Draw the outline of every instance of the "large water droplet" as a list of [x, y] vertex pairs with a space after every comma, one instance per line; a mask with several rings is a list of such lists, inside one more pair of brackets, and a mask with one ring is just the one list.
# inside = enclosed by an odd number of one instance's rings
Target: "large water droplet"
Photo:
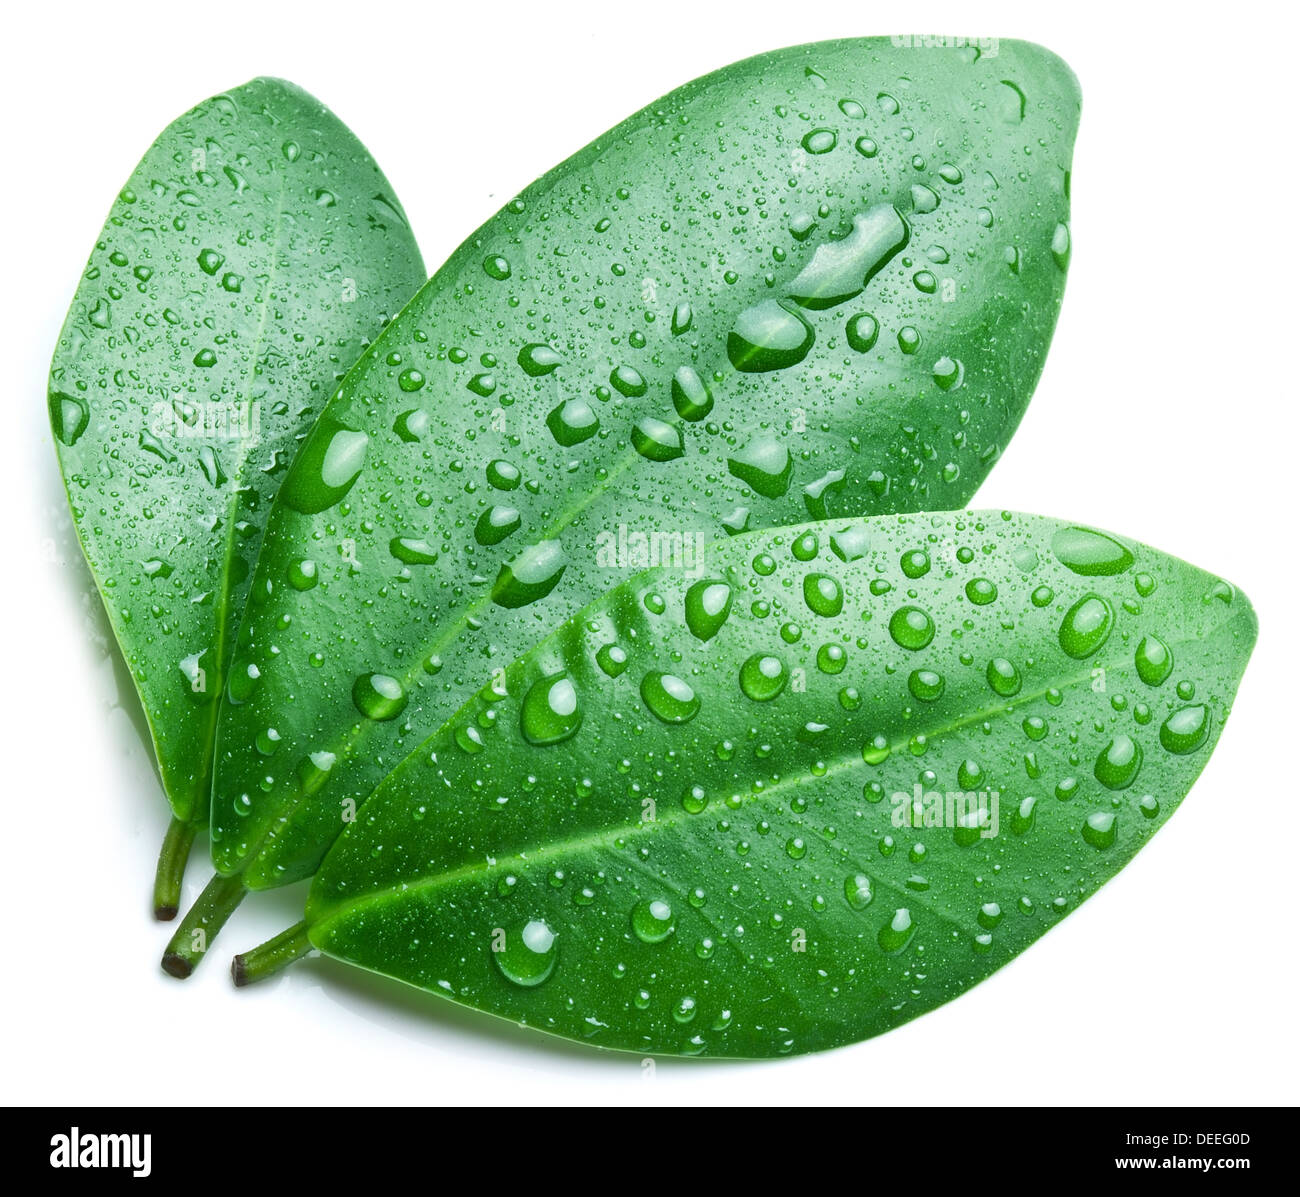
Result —
[[774, 699], [782, 692], [788, 682], [788, 672], [783, 662], [778, 658], [769, 654], [758, 653], [749, 657], [742, 666], [740, 672], [740, 684], [743, 693], [753, 701], [764, 702]]
[[632, 430], [632, 443], [637, 452], [650, 461], [665, 462], [674, 460], [683, 456], [684, 450], [681, 430], [677, 426], [654, 417], [644, 416], [637, 421]]
[[563, 359], [554, 349], [543, 343], [530, 343], [521, 348], [517, 360], [522, 369], [531, 377], [540, 377], [550, 374], [562, 364]]
[[1059, 643], [1065, 653], [1075, 659], [1084, 659], [1099, 650], [1109, 637], [1115, 619], [1109, 602], [1097, 594], [1089, 593], [1078, 600], [1066, 613], [1059, 630]]
[[556, 934], [543, 919], [533, 919], [505, 935], [501, 949], [492, 953], [500, 972], [507, 980], [522, 987], [533, 987], [541, 984], [553, 973], [557, 959]]
[[899, 953], [909, 944], [915, 933], [915, 927], [908, 908], [898, 908], [890, 921], [880, 929], [877, 938], [880, 948], [887, 953]]
[[1177, 755], [1185, 755], [1195, 751], [1207, 741], [1212, 725], [1212, 717], [1208, 707], [1204, 705], [1193, 705], [1176, 710], [1163, 723], [1160, 730], [1160, 742], [1167, 751]]
[[1069, 527], [1058, 530], [1052, 537], [1051, 549], [1060, 562], [1074, 572], [1084, 576], [1107, 576], [1124, 572], [1132, 566], [1134, 559], [1132, 552], [1124, 545], [1103, 533], [1080, 527]]
[[352, 690], [353, 702], [359, 712], [370, 719], [381, 722], [395, 719], [407, 705], [408, 697], [400, 681], [388, 675], [376, 673], [362, 674], [355, 680]]
[[744, 372], [764, 372], [785, 369], [798, 363], [806, 357], [815, 340], [813, 329], [801, 314], [773, 300], [765, 300], [741, 313], [728, 337], [727, 347], [728, 357], [737, 370]]
[[643, 943], [650, 944], [660, 943], [673, 933], [675, 922], [670, 903], [661, 899], [644, 899], [636, 904], [631, 913], [631, 921], [633, 932]]
[[674, 374], [671, 385], [672, 401], [679, 416], [689, 421], [697, 421], [706, 417], [712, 409], [714, 401], [710, 389], [691, 366], [681, 366]]
[[510, 609], [522, 607], [545, 597], [556, 587], [568, 564], [562, 545], [558, 540], [545, 540], [525, 549], [510, 562], [502, 567], [492, 589], [492, 598], [498, 605]]
[[653, 671], [643, 677], [640, 687], [640, 694], [647, 708], [664, 723], [679, 724], [687, 722], [694, 718], [700, 709], [700, 700], [689, 684], [672, 674]]
[[781, 498], [787, 491], [791, 481], [792, 465], [789, 451], [783, 442], [770, 438], [757, 438], [727, 460], [728, 469], [731, 474], [745, 483], [758, 494], [768, 498]]
[[841, 240], [825, 242], [818, 247], [811, 260], [789, 286], [788, 296], [802, 307], [819, 310], [839, 305], [861, 294], [869, 282], [908, 242], [908, 225], [892, 205], [882, 204], [854, 216], [852, 232]]
[[1132, 784], [1140, 771], [1143, 758], [1141, 747], [1129, 735], [1121, 734], [1114, 737], [1098, 756], [1094, 768], [1094, 775], [1101, 784], [1113, 791], [1122, 790]]
[[1141, 680], [1148, 686], [1159, 686], [1168, 678], [1173, 668], [1173, 660], [1172, 653], [1164, 642], [1154, 635], [1148, 635], [1143, 637], [1135, 652], [1135, 666]]
[[546, 423], [555, 440], [562, 446], [571, 447], [591, 438], [599, 430], [599, 420], [589, 403], [582, 399], [569, 399], [557, 406], [549, 413]]
[[85, 430], [89, 422], [89, 411], [86, 402], [80, 398], [51, 390], [48, 396], [49, 414], [53, 432], [59, 441], [69, 447], [73, 446]]
[[730, 612], [732, 599], [731, 587], [722, 581], [706, 579], [695, 583], [688, 589], [685, 600], [685, 615], [688, 628], [697, 639], [704, 641], [711, 639], [724, 624]]
[[534, 745], [543, 746], [558, 743], [568, 739], [576, 733], [582, 722], [583, 714], [575, 687], [567, 674], [561, 673], [539, 679], [531, 685], [523, 701], [521, 711], [521, 730], [525, 738]]
[[904, 606], [899, 608], [892, 614], [888, 625], [891, 637], [900, 647], [913, 651], [917, 651], [927, 646], [933, 639], [935, 632], [935, 625], [929, 614], [921, 608], [913, 606]]
[[317, 514], [336, 504], [347, 494], [361, 472], [369, 442], [367, 434], [348, 427], [323, 414], [297, 454], [280, 491], [280, 497], [291, 507], [304, 514]]

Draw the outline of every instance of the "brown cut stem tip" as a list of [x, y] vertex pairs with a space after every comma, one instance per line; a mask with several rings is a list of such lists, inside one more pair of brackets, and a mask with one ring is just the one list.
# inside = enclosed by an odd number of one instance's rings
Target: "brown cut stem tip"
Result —
[[193, 964], [183, 956], [174, 952], [167, 952], [162, 958], [161, 964], [164, 971], [172, 977], [183, 980], [188, 978], [193, 973]]

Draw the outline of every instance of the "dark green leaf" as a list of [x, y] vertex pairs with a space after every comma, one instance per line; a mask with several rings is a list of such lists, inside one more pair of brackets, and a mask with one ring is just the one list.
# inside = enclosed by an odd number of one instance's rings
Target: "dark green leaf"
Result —
[[1214, 748], [1257, 634], [1248, 600], [1224, 581], [1144, 546], [1040, 517], [985, 512], [830, 522], [748, 536], [707, 550], [699, 574], [654, 570], [611, 591], [507, 670], [389, 776], [324, 860], [307, 907], [309, 942], [331, 954], [489, 1012], [573, 1039], [639, 1052], [767, 1056], [816, 1050], [878, 1034], [957, 996], [1017, 955], [1117, 872], [1178, 806]]
[[284, 80], [258, 79], [196, 107], [167, 128], [150, 148], [113, 204], [61, 333], [50, 376], [50, 416], [79, 537], [149, 720], [164, 786], [180, 824], [206, 819], [219, 694], [267, 512], [301, 436], [316, 418], [345, 370], [424, 278], [413, 236], [383, 174], [353, 135], [319, 102]]
[[907, 51], [873, 38], [806, 46], [760, 56], [689, 84], [640, 112], [528, 188], [458, 250], [345, 381], [301, 457], [272, 517], [222, 731], [214, 799], [214, 861], [258, 889], [309, 875], [354, 809], [403, 756], [453, 712], [494, 662], [508, 662], [584, 604], [645, 565], [687, 559], [718, 536], [807, 519], [963, 504], [1014, 430], [1040, 370], [1064, 286], [1068, 172], [1079, 99], [1073, 75], [1039, 47], [1003, 41], [996, 61], [966, 50]]

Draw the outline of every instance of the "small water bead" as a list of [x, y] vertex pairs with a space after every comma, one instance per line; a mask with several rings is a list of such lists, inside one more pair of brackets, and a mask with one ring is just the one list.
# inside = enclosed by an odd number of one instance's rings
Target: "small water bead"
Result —
[[399, 373], [398, 380], [399, 387], [403, 392], [410, 393], [418, 391], [425, 385], [425, 377], [418, 369], [409, 368]]
[[1031, 595], [1031, 601], [1034, 606], [1038, 608], [1042, 608], [1049, 605], [1053, 602], [1055, 595], [1051, 587], [1044, 585], [1040, 585], [1034, 589]]
[[784, 689], [788, 680], [788, 672], [784, 664], [778, 657], [759, 653], [751, 656], [745, 661], [740, 670], [740, 685], [743, 693], [753, 701], [764, 702], [774, 700]]
[[996, 600], [998, 592], [996, 586], [986, 578], [975, 578], [968, 581], [965, 587], [965, 593], [968, 600], [977, 606], [988, 605]]
[[[964, 368], [961, 362], [950, 357], [944, 356], [937, 360], [932, 367], [932, 376], [937, 386], [944, 391], [950, 391], [959, 388], [964, 380]], [[929, 279], [933, 280], [933, 275], [929, 275]], [[933, 284], [928, 289], [933, 290]]]
[[1088, 815], [1082, 827], [1082, 836], [1086, 843], [1099, 850], [1109, 848], [1115, 842], [1118, 832], [1118, 817], [1113, 811], [1095, 811]]
[[1063, 651], [1073, 659], [1084, 659], [1098, 651], [1107, 640], [1113, 627], [1114, 613], [1108, 601], [1095, 593], [1088, 593], [1075, 602], [1065, 615], [1059, 630], [1059, 642]]
[[1139, 809], [1144, 816], [1149, 819], [1154, 818], [1159, 814], [1160, 808], [1158, 800], [1152, 794], [1147, 794], [1141, 798], [1138, 805]]
[[1165, 720], [1160, 729], [1159, 736], [1161, 744], [1167, 751], [1176, 755], [1187, 755], [1197, 750], [1207, 741], [1212, 727], [1212, 718], [1209, 708], [1204, 705], [1186, 706], [1175, 711]]
[[708, 803], [707, 792], [700, 785], [693, 785], [683, 792], [681, 800], [682, 806], [688, 813], [697, 814], [703, 812], [706, 808]]
[[1148, 686], [1159, 686], [1169, 677], [1174, 665], [1172, 653], [1164, 642], [1155, 635], [1147, 635], [1142, 638], [1135, 652], [1135, 665], [1139, 678]]
[[909, 675], [908, 682], [909, 690], [916, 699], [927, 702], [935, 701], [941, 697], [944, 691], [946, 683], [941, 674], [930, 670], [915, 670]]
[[862, 751], [863, 761], [869, 765], [880, 765], [890, 756], [891, 747], [888, 738], [882, 733], [877, 733], [865, 742]]
[[1156, 583], [1154, 579], [1150, 574], [1144, 573], [1138, 573], [1134, 579], [1134, 584], [1136, 592], [1142, 597], [1148, 597], [1156, 590]]
[[689, 1023], [695, 1016], [697, 1012], [697, 1005], [695, 999], [690, 996], [682, 996], [673, 1008], [673, 1019], [680, 1024]]
[[792, 837], [787, 842], [785, 846], [786, 855], [792, 859], [797, 860], [803, 859], [807, 853], [807, 846], [805, 841], [800, 837]]
[[1125, 546], [1108, 535], [1091, 529], [1079, 527], [1069, 527], [1058, 530], [1053, 536], [1051, 546], [1054, 554], [1062, 564], [1075, 573], [1084, 576], [1109, 576], [1124, 572], [1132, 566], [1134, 559], [1132, 552]]
[[920, 347], [921, 337], [917, 329], [911, 326], [905, 326], [899, 330], [896, 338], [900, 351], [907, 355], [915, 354]]
[[287, 569], [287, 578], [292, 588], [298, 591], [307, 591], [312, 589], [319, 583], [319, 577], [317, 564], [314, 560], [305, 558], [291, 563]]
[[693, 322], [693, 310], [689, 302], [682, 301], [675, 305], [670, 322], [672, 336], [679, 336], [691, 329]]
[[380, 722], [390, 721], [400, 715], [407, 705], [408, 697], [400, 681], [392, 676], [377, 673], [359, 675], [352, 688], [352, 699], [357, 710], [367, 718]]
[[573, 681], [565, 672], [538, 679], [532, 684], [526, 694], [521, 707], [520, 722], [522, 734], [532, 745], [545, 746], [563, 742], [576, 734], [583, 720], [583, 713]]
[[815, 614], [825, 618], [831, 618], [840, 614], [843, 607], [843, 596], [842, 589], [838, 581], [827, 575], [814, 573], [805, 576], [803, 582], [803, 594], [806, 605]]
[[855, 145], [855, 149], [864, 157], [869, 158], [873, 158], [878, 154], [879, 150], [878, 144], [871, 138], [865, 136], [856, 140]]
[[491, 255], [483, 260], [483, 268], [485, 273], [494, 280], [503, 281], [511, 277], [511, 265], [505, 257], [498, 255]]
[[916, 606], [904, 606], [897, 609], [890, 617], [889, 630], [891, 637], [900, 647], [912, 651], [918, 651], [931, 643], [935, 634], [935, 625], [928, 613]]
[[675, 922], [670, 904], [662, 899], [643, 899], [634, 906], [631, 915], [632, 929], [637, 938], [647, 944], [656, 944], [661, 942], [674, 932]]
[[1001, 657], [995, 657], [989, 661], [986, 671], [986, 680], [993, 691], [1003, 697], [1012, 697], [1021, 690], [1022, 680], [1019, 670], [1011, 661]]
[[640, 695], [647, 708], [665, 724], [683, 724], [694, 718], [700, 710], [701, 701], [688, 683], [674, 675], [662, 672], [652, 671], [643, 677], [640, 687]]
[[533, 919], [524, 923], [512, 932], [507, 932], [500, 950], [492, 952], [497, 966], [506, 979], [516, 985], [528, 988], [540, 985], [550, 977], [554, 970], [558, 956], [555, 933], [543, 919]]
[[877, 941], [881, 949], [887, 953], [892, 954], [900, 952], [906, 948], [915, 934], [915, 925], [907, 908], [898, 908], [889, 922], [878, 931]]
[[1098, 756], [1094, 768], [1094, 774], [1097, 780], [1108, 789], [1116, 791], [1126, 788], [1133, 783], [1141, 769], [1143, 757], [1141, 748], [1129, 735], [1121, 734], [1114, 737]]

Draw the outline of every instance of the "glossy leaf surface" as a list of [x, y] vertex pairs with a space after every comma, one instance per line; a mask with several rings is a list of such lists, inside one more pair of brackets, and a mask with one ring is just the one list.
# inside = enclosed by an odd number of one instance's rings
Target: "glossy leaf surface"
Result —
[[148, 717], [164, 785], [176, 816], [184, 822], [206, 817], [219, 693], [267, 514], [297, 445], [346, 370], [425, 278], [418, 248], [386, 179], [360, 143], [328, 109], [292, 84], [262, 77], [201, 104], [169, 126], [145, 155], [112, 206], [60, 335], [50, 374], [50, 418], [79, 537]]
[[303, 452], [274, 511], [222, 723], [214, 807], [214, 862], [255, 889], [307, 876], [358, 805], [408, 750], [447, 719], [494, 664], [505, 664], [585, 604], [646, 565], [685, 561], [717, 537], [824, 516], [958, 506], [968, 499], [1014, 430], [1038, 376], [1060, 303], [1068, 254], [1067, 183], [1079, 96], [1070, 70], [1041, 47], [1003, 41], [995, 61], [970, 50], [911, 51], [875, 38], [799, 47], [745, 61], [687, 85], [629, 119], [528, 188], [459, 249], [349, 375]]
[[510, 667], [394, 772], [331, 850], [315, 879], [307, 913], [310, 941], [326, 952], [482, 1010], [575, 1040], [639, 1052], [767, 1056], [827, 1048], [883, 1032], [957, 996], [1000, 967], [1059, 922], [1127, 862], [1175, 810], [1214, 749], [1257, 634], [1249, 601], [1219, 578], [1129, 540], [1039, 517], [986, 512], [827, 522], [749, 536], [709, 549], [697, 574], [654, 570], [614, 590]]

